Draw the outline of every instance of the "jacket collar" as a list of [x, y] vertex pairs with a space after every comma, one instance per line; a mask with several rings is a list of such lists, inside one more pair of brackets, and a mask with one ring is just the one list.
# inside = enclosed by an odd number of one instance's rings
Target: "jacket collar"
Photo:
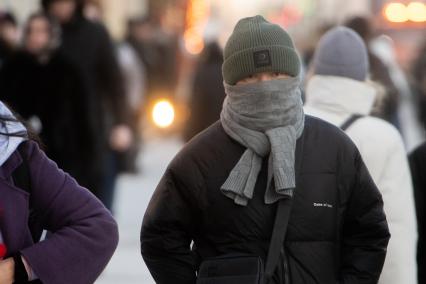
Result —
[[306, 95], [306, 106], [309, 108], [319, 109], [323, 111], [343, 115], [349, 115], [353, 114], [368, 115], [370, 114], [374, 104], [376, 96], [375, 88], [366, 83], [342, 77], [330, 76], [314, 75], [307, 84]]

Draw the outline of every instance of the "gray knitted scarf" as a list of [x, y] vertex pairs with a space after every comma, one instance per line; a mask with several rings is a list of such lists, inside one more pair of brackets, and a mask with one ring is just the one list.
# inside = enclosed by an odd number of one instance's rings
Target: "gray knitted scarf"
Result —
[[261, 169], [263, 158], [269, 155], [268, 172], [268, 181], [265, 196], [265, 204], [271, 204], [283, 198], [292, 196], [295, 185], [295, 156], [296, 140], [302, 135], [304, 127], [304, 116], [299, 77], [239, 85], [229, 85], [224, 82], [226, 95], [221, 116], [221, 123], [226, 133], [232, 138], [247, 148], [221, 188], [223, 193], [237, 204], [244, 206], [252, 199], [257, 177]]

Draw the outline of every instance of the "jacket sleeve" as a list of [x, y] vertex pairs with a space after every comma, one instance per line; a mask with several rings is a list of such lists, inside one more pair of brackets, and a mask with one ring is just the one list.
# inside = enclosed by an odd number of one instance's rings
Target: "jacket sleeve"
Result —
[[118, 239], [118, 233], [117, 226], [111, 215], [100, 202], [86, 189], [79, 186], [74, 179], [59, 169], [38, 147], [35, 142], [28, 142], [26, 149], [26, 158], [29, 162], [31, 185], [31, 203], [44, 227], [52, 233], [49, 238], [30, 247], [23, 249], [21, 252], [35, 273], [44, 284], [72, 284], [76, 283], [83, 284], [94, 283], [109, 261], [117, 245]]
[[351, 188], [343, 223], [343, 231], [341, 241], [341, 265], [340, 270], [342, 283], [347, 284], [358, 284], [377, 283], [381, 273], [386, 255], [386, 249], [390, 236], [386, 219], [383, 208], [383, 203], [381, 195], [371, 178], [369, 173], [361, 158], [357, 150], [354, 159], [351, 159], [354, 163], [348, 171], [352, 173], [343, 177], [348, 180]]
[[189, 189], [168, 169], [162, 178], [154, 193], [144, 217], [141, 233], [141, 250], [143, 258], [156, 283], [195, 283], [195, 259], [190, 248], [191, 243], [194, 232], [196, 212], [192, 207], [185, 192]]

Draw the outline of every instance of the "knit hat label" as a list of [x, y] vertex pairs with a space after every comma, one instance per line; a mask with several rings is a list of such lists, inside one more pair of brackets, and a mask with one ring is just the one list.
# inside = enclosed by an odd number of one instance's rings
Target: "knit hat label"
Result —
[[264, 67], [273, 65], [272, 64], [272, 63], [269, 50], [261, 50], [253, 53], [254, 59], [254, 63], [256, 68]]

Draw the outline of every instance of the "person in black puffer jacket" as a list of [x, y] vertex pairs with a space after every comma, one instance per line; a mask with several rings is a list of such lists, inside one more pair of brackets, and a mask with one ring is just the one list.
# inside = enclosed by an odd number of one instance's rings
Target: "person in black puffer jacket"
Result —
[[195, 283], [197, 271], [201, 262], [207, 258], [230, 254], [256, 255], [266, 260], [278, 201], [285, 198], [294, 198], [284, 247], [286, 254], [282, 254], [270, 283], [377, 283], [382, 269], [390, 236], [380, 193], [371, 178], [355, 145], [341, 130], [321, 120], [303, 114], [300, 89], [300, 61], [288, 34], [279, 27], [268, 22], [260, 16], [243, 19], [238, 23], [225, 48], [223, 69], [226, 97], [220, 120], [190, 141], [169, 165], [154, 194], [146, 211], [141, 230], [141, 250], [144, 260], [157, 283]]

